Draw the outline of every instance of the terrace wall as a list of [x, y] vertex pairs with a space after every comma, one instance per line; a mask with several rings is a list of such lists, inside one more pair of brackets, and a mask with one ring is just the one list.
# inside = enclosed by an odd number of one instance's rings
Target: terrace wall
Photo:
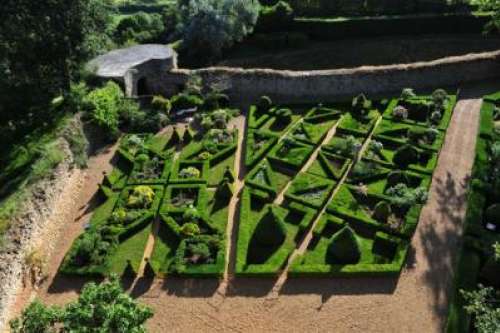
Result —
[[160, 81], [154, 86], [162, 90], [155, 93], [172, 94], [180, 90], [189, 76], [198, 75], [202, 77], [205, 83], [216, 82], [223, 83], [228, 89], [228, 93], [235, 102], [245, 103], [254, 101], [262, 95], [268, 95], [278, 102], [310, 102], [311, 100], [327, 102], [349, 97], [362, 92], [371, 96], [381, 95], [400, 91], [402, 87], [411, 87], [417, 90], [454, 86], [469, 82], [491, 79], [500, 77], [500, 51], [491, 52], [446, 58], [428, 62], [347, 69], [308, 71], [288, 71], [264, 69], [249, 69], [218, 67], [205, 68], [196, 70], [176, 69], [162, 73], [156, 78]]

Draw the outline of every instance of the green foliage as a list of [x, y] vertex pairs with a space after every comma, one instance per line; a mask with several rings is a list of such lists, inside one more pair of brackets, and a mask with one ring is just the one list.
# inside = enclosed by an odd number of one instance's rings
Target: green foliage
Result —
[[108, 31], [111, 17], [107, 6], [101, 0], [79, 0], [71, 1], [55, 0], [48, 2], [34, 2], [27, 0], [8, 0], [1, 2], [4, 9], [0, 14], [0, 70], [3, 74], [0, 78], [0, 113], [2, 117], [1, 124], [9, 121], [22, 122], [32, 107], [41, 108], [36, 111], [50, 117], [54, 116], [53, 111], [48, 106], [54, 97], [68, 92], [71, 81], [78, 80], [81, 66], [94, 55], [101, 52], [109, 46]]
[[218, 186], [216, 192], [216, 198], [222, 199], [225, 200], [229, 200], [232, 196], [233, 194], [231, 185], [228, 179], [224, 178]]
[[122, 290], [118, 277], [112, 276], [109, 281], [105, 281], [98, 285], [92, 282], [85, 285], [77, 301], [67, 304], [64, 308], [61, 322], [63, 326], [63, 331], [76, 332], [134, 332], [138, 333], [146, 331], [144, 324], [147, 320], [153, 316], [152, 310], [139, 304]]
[[369, 100], [367, 98], [364, 94], [361, 94], [353, 98], [352, 103], [352, 110], [354, 115], [359, 116], [364, 116], [370, 110], [372, 106], [372, 102]]
[[183, 46], [190, 56], [203, 55], [203, 58], [208, 60], [218, 58], [223, 50], [232, 46], [236, 43], [242, 41], [246, 36], [252, 32], [257, 20], [260, 6], [258, 1], [209, 0], [202, 0], [200, 1], [179, 1], [180, 20], [179, 31], [183, 39]]
[[287, 108], [283, 108], [275, 111], [275, 115], [278, 119], [279, 122], [284, 123], [289, 123], [291, 120], [292, 114], [293, 114], [291, 110]]
[[418, 162], [419, 157], [419, 153], [417, 149], [411, 145], [406, 144], [397, 149], [393, 157], [393, 163], [397, 165], [398, 167], [405, 168], [409, 165]]
[[477, 0], [478, 4], [480, 5], [480, 9], [483, 11], [488, 12], [492, 12], [493, 14], [490, 22], [486, 25], [485, 29], [489, 32], [500, 31], [500, 1], [498, 0]]
[[195, 236], [200, 234], [200, 230], [199, 226], [195, 223], [186, 223], [182, 225], [180, 229], [181, 234], [185, 236], [186, 237], [190, 237]]
[[500, 261], [500, 243], [497, 242], [493, 245], [494, 253], [495, 260]]
[[345, 265], [350, 264], [354, 264], [358, 263], [361, 258], [361, 252], [359, 242], [356, 237], [354, 230], [347, 225], [333, 235], [330, 242], [327, 253], [328, 259], [331, 263]]
[[274, 211], [272, 207], [269, 207], [266, 213], [257, 226], [254, 232], [253, 237], [256, 241], [258, 243], [264, 246], [272, 247], [281, 245], [285, 241], [286, 235], [286, 227], [281, 217]]
[[183, 216], [183, 221], [186, 222], [197, 223], [201, 216], [199, 212], [196, 208], [191, 205], [184, 211]]
[[186, 126], [184, 131], [182, 140], [184, 144], [188, 144], [192, 141], [193, 137], [193, 136], [188, 126]]
[[464, 307], [468, 313], [475, 316], [474, 326], [476, 331], [479, 333], [486, 333], [499, 331], [500, 325], [500, 309], [498, 306], [499, 299], [498, 291], [490, 287], [484, 287], [480, 285], [478, 289], [473, 291], [461, 291], [467, 305]]
[[155, 192], [151, 187], [144, 185], [139, 185], [134, 188], [132, 193], [129, 197], [127, 201], [127, 207], [132, 208], [146, 208], [150, 207], [153, 202], [155, 196]]
[[76, 241], [74, 245], [75, 250], [74, 255], [71, 259], [71, 263], [76, 266], [93, 265], [97, 266], [103, 264], [108, 253], [115, 245], [114, 241], [109, 241], [104, 239], [100, 231], [101, 230], [91, 230], [81, 235]]
[[380, 222], [386, 222], [388, 219], [391, 213], [391, 208], [390, 203], [389, 203], [385, 201], [379, 201], [374, 208], [373, 213], [372, 215], [374, 219]]
[[199, 107], [203, 105], [203, 100], [200, 96], [193, 94], [186, 93], [182, 93], [173, 96], [170, 101], [173, 110], [181, 110], [194, 108]]
[[411, 99], [416, 97], [416, 95], [413, 89], [411, 88], [404, 88], [401, 93], [400, 98], [400, 99], [404, 101], [407, 100]]
[[172, 104], [171, 104], [170, 100], [160, 95], [156, 95], [158, 96], [154, 96], [152, 101], [151, 104], [154, 109], [165, 114], [165, 115], [169, 115], [172, 108]]
[[159, 42], [163, 33], [164, 33], [165, 27], [161, 15], [156, 13], [150, 14], [144, 12], [140, 12], [135, 14], [124, 17], [126, 18], [121, 19], [114, 32], [114, 38], [117, 43], [122, 45], [125, 44], [142, 44]]
[[391, 171], [387, 177], [387, 184], [389, 187], [393, 187], [397, 185], [398, 184], [406, 184], [410, 183], [408, 177], [404, 171], [398, 170], [393, 170], [395, 171]]
[[283, 1], [277, 1], [274, 5], [270, 6], [262, 6], [260, 12], [257, 27], [258, 30], [263, 32], [282, 31], [286, 30], [293, 22], [294, 17], [294, 13], [293, 9], [287, 2]]
[[96, 124], [106, 130], [111, 137], [117, 137], [119, 133], [119, 124], [121, 108], [124, 95], [122, 90], [116, 83], [109, 81], [104, 87], [96, 89], [90, 92], [85, 99], [86, 103], [90, 109], [90, 117]]
[[346, 157], [351, 158], [355, 158], [361, 149], [362, 145], [359, 139], [351, 135], [350, 135], [345, 138], [335, 138], [332, 142], [329, 147], [335, 154]]
[[43, 178], [59, 164], [63, 161], [64, 155], [60, 148], [59, 144], [57, 141], [50, 144], [45, 147], [39, 152], [40, 156], [31, 166], [31, 174], [29, 178], [29, 182], [33, 183]]
[[179, 173], [179, 177], [182, 178], [199, 178], [201, 174], [200, 172], [201, 171], [194, 167], [189, 167], [182, 169]]
[[392, 187], [387, 190], [387, 195], [391, 197], [392, 204], [398, 207], [404, 207], [408, 208], [416, 204], [423, 204], [427, 201], [428, 195], [426, 189], [422, 187], [414, 188], [410, 188], [405, 184], [401, 183]]
[[63, 317], [63, 310], [57, 307], [46, 306], [38, 300], [34, 300], [26, 309], [24, 309], [20, 317], [11, 321], [10, 326], [12, 333], [32, 333], [57, 332], [54, 327], [57, 322], [60, 322]]

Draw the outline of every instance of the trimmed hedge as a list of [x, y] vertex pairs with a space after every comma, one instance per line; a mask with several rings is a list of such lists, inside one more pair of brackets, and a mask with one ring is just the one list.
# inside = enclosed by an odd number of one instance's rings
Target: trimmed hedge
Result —
[[[306, 33], [311, 38], [319, 40], [335, 40], [341, 38], [374, 37], [392, 35], [411, 35], [445, 33], [482, 33], [484, 25], [488, 22], [489, 16], [478, 16], [466, 14], [450, 14], [446, 15], [435, 15], [391, 16], [378, 17], [325, 19], [317, 18], [303, 18], [295, 19], [291, 30]], [[319, 17], [326, 15], [324, 11]]]

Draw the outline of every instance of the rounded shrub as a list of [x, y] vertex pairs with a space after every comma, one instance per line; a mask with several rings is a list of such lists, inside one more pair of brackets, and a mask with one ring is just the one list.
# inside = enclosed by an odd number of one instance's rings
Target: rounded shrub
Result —
[[161, 112], [168, 115], [170, 112], [172, 108], [172, 104], [171, 104], [170, 100], [160, 95], [156, 95], [158, 96], [154, 96], [151, 105], [154, 110]]
[[199, 226], [195, 223], [186, 223], [182, 225], [180, 229], [181, 234], [187, 237], [191, 237], [194, 236], [199, 235], [201, 231], [200, 230]]
[[272, 247], [279, 246], [285, 241], [286, 235], [286, 226], [282, 220], [275, 212], [272, 208], [269, 208], [265, 215], [261, 220], [257, 226], [254, 232], [254, 236], [253, 236], [258, 243], [264, 246]]
[[196, 95], [190, 94], [180, 94], [173, 96], [170, 101], [171, 103], [172, 109], [177, 110], [190, 109], [202, 106], [204, 102], [203, 99]]
[[401, 167], [406, 167], [410, 164], [414, 164], [414, 163], [418, 162], [419, 157], [419, 153], [417, 149], [414, 147], [410, 145], [403, 145], [402, 147], [398, 148], [393, 157], [393, 163]]
[[376, 220], [380, 222], [384, 222], [385, 223], [388, 219], [391, 213], [391, 207], [389, 203], [385, 201], [381, 201], [376, 204], [376, 205], [373, 212], [372, 217]]
[[407, 185], [409, 181], [407, 176], [405, 172], [400, 170], [395, 170], [391, 172], [390, 172], [388, 176], [387, 177], [387, 185], [388, 187], [392, 187], [396, 185], [402, 183]]
[[329, 263], [336, 264], [354, 264], [358, 263], [361, 257], [361, 252], [358, 240], [357, 239], [354, 230], [348, 226], [346, 226], [340, 230], [332, 236], [330, 244], [327, 251], [327, 259]]

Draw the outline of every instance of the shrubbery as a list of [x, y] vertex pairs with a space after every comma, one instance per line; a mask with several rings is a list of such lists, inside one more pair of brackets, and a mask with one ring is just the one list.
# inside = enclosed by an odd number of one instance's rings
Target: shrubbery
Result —
[[348, 226], [346, 226], [333, 235], [330, 242], [327, 253], [328, 258], [327, 259], [330, 263], [335, 264], [343, 265], [352, 264], [356, 264], [361, 258], [361, 252], [358, 240], [356, 238], [355, 231]]
[[117, 43], [121, 45], [126, 44], [141, 44], [159, 42], [165, 30], [165, 26], [161, 14], [149, 14], [142, 12], [140, 12], [121, 19], [114, 32], [114, 38]]
[[10, 322], [11, 331], [15, 333], [40, 332], [95, 332], [99, 331], [106, 332], [145, 332], [144, 323], [153, 316], [152, 310], [139, 304], [124, 292], [117, 277], [112, 276], [110, 280], [98, 285], [92, 282], [86, 284], [77, 300], [62, 307], [46, 306], [36, 300], [25, 309], [20, 317]]

